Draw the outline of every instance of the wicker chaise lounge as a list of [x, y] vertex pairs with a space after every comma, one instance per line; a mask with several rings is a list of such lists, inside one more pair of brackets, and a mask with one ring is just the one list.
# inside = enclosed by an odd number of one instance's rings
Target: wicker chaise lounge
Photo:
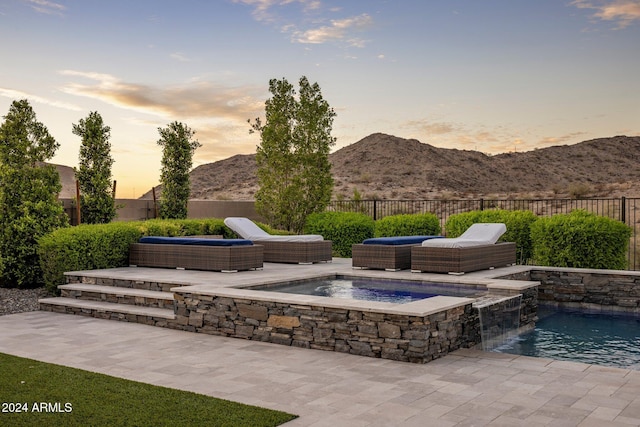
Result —
[[235, 232], [240, 237], [251, 241], [264, 247], [264, 262], [306, 264], [320, 262], [332, 261], [332, 241], [324, 240], [321, 235], [288, 235], [284, 236], [272, 235], [259, 228], [255, 223], [247, 218], [241, 217], [229, 217], [224, 220], [225, 225]]
[[506, 224], [484, 223], [472, 224], [459, 238], [436, 239], [425, 241], [419, 246], [414, 246], [411, 250], [411, 270], [415, 272], [431, 272], [457, 274], [516, 264], [516, 243], [508, 242], [497, 243], [498, 239], [506, 232]]
[[352, 268], [384, 269], [388, 271], [396, 271], [411, 268], [411, 248], [422, 243], [423, 241], [441, 237], [443, 236], [400, 236], [398, 237], [388, 237], [372, 238], [364, 240], [361, 244], [354, 244], [352, 247]]
[[130, 244], [129, 262], [130, 266], [146, 267], [177, 268], [214, 271], [231, 272], [261, 268], [263, 267], [263, 246], [255, 245], [250, 240], [236, 239], [225, 239], [160, 237], [150, 236], [141, 238], [138, 243]]

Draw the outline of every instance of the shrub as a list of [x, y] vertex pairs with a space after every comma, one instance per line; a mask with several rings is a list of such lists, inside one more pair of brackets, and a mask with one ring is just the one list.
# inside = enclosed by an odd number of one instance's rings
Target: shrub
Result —
[[515, 242], [517, 259], [518, 263], [525, 264], [529, 262], [533, 256], [533, 252], [530, 232], [532, 224], [538, 220], [533, 212], [526, 210], [517, 210], [513, 211], [505, 210], [485, 210], [481, 211], [474, 211], [451, 215], [446, 222], [445, 227], [447, 233], [447, 237], [458, 237], [468, 228], [475, 223], [505, 223], [507, 230], [500, 240], [506, 242]]
[[165, 220], [157, 219], [135, 222], [130, 222], [130, 224], [134, 224], [139, 227], [144, 236], [179, 236], [202, 235], [221, 235], [225, 238], [236, 238], [235, 234], [225, 225], [222, 219], [210, 218], [212, 219], [169, 219]]
[[80, 225], [76, 227], [59, 229], [42, 237], [38, 243], [38, 252], [45, 285], [49, 291], [54, 292], [59, 285], [64, 283], [64, 272], [73, 271], [116, 267], [120, 267], [128, 265], [129, 244], [136, 242], [143, 232], [130, 223], [114, 223], [112, 224]]
[[429, 213], [423, 214], [404, 214], [388, 216], [376, 221], [375, 224], [375, 237], [411, 236], [426, 235], [440, 235], [441, 229], [438, 217], [435, 214]]
[[309, 215], [304, 228], [304, 232], [308, 234], [320, 234], [327, 240], [331, 240], [334, 254], [339, 257], [351, 257], [351, 253], [352, 245], [359, 243], [366, 239], [374, 236], [375, 223], [371, 217], [360, 213], [350, 212], [323, 212]]
[[570, 185], [567, 191], [572, 198], [579, 199], [585, 198], [589, 194], [593, 191], [591, 187], [587, 184], [583, 183], [576, 183]]
[[45, 235], [39, 239], [37, 248], [45, 285], [49, 291], [55, 292], [58, 285], [64, 284], [64, 272], [73, 271], [110, 268], [128, 266], [129, 250], [129, 245], [136, 242], [140, 237], [148, 235], [163, 236], [213, 235], [222, 235], [226, 238], [236, 237], [232, 231], [226, 227], [221, 219], [191, 219], [189, 220], [157, 220], [126, 222], [118, 222], [107, 224], [83, 225], [75, 227], [59, 229]]
[[589, 213], [583, 210], [579, 210], [568, 214], [558, 214], [551, 217], [538, 219], [531, 227], [531, 236], [533, 244], [533, 256], [536, 264], [546, 266], [602, 269], [625, 269], [627, 265], [626, 252], [632, 232], [631, 228], [619, 221]]

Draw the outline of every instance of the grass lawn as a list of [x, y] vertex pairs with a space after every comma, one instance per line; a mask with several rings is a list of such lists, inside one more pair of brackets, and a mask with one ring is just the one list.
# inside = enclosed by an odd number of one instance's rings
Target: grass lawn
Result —
[[298, 417], [284, 412], [270, 410], [214, 398], [199, 394], [141, 383], [77, 369], [41, 362], [0, 353], [0, 426], [62, 425], [67, 426], [263, 426], [277, 426]]

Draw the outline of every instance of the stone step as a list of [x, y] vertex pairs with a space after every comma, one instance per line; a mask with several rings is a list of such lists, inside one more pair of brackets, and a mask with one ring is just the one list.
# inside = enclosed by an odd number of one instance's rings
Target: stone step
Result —
[[138, 306], [97, 301], [80, 300], [75, 298], [57, 297], [47, 298], [38, 300], [40, 310], [61, 313], [72, 314], [105, 319], [116, 320], [150, 325], [164, 327], [170, 327], [171, 321], [175, 320], [175, 315], [173, 310], [151, 307]]
[[89, 284], [83, 283], [71, 283], [58, 286], [61, 291], [61, 297], [73, 298], [83, 300], [98, 301], [139, 306], [153, 307], [173, 310], [174, 306], [174, 298], [173, 293], [139, 289], [123, 288], [111, 286]]
[[181, 285], [174, 283], [166, 283], [160, 281], [118, 278], [100, 276], [92, 275], [90, 272], [86, 274], [73, 274], [65, 273], [65, 283], [79, 283], [95, 285], [108, 286], [122, 288], [136, 289], [165, 292], [169, 292], [171, 288], [179, 287]]

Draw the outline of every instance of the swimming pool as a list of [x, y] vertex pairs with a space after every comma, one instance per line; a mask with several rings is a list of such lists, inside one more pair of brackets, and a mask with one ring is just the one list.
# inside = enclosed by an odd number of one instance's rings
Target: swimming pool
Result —
[[486, 294], [486, 287], [466, 285], [437, 283], [418, 281], [381, 279], [343, 276], [338, 276], [290, 282], [273, 285], [254, 287], [252, 288], [266, 291], [347, 299], [395, 303], [402, 304], [438, 296], [448, 296], [474, 298]]
[[570, 309], [559, 309], [541, 305], [538, 309], [539, 319], [534, 330], [520, 335], [495, 348], [493, 351], [514, 354], [555, 359], [640, 370], [640, 317], [627, 314], [596, 314]]

